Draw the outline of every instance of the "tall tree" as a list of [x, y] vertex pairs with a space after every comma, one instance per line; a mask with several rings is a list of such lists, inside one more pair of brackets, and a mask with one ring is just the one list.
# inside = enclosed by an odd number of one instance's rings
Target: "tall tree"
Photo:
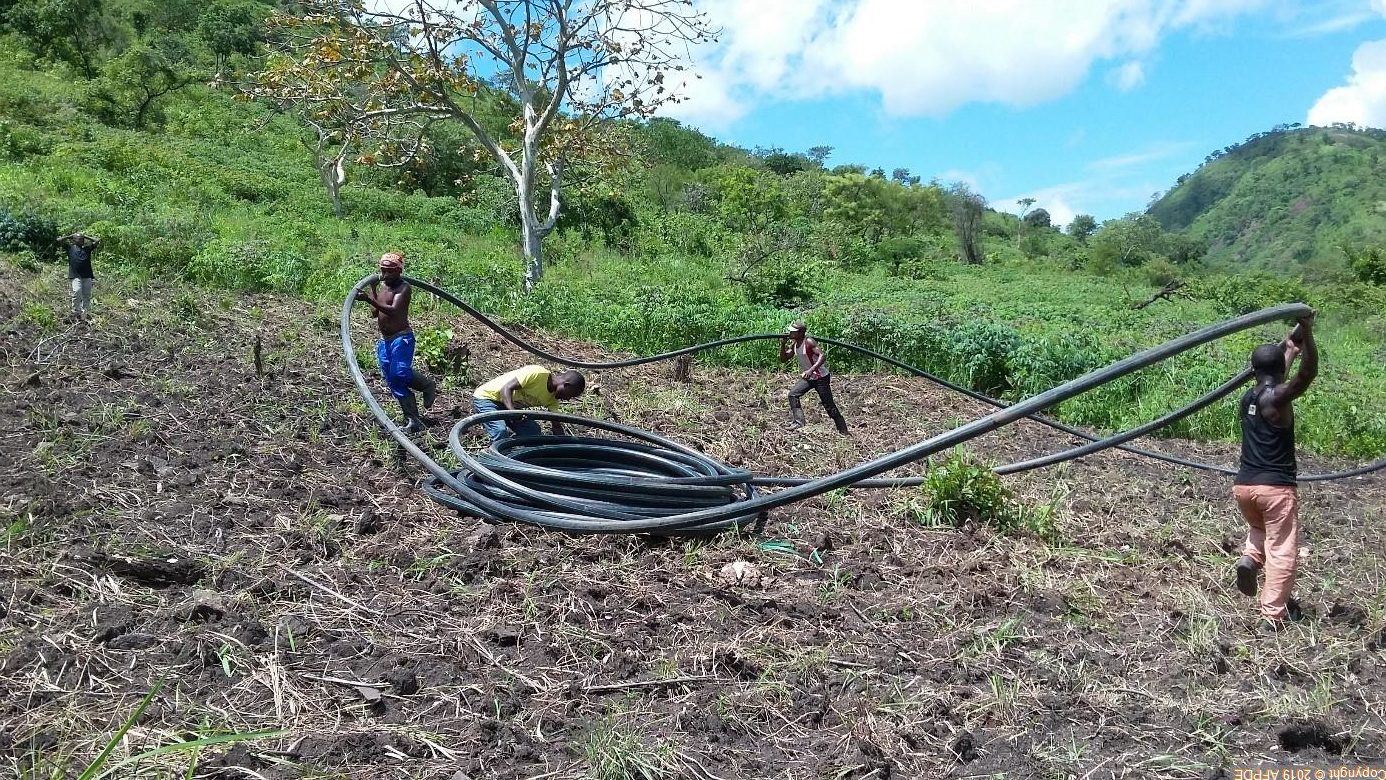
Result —
[[1018, 215], [1017, 234], [1017, 246], [1022, 240], [1026, 223], [1025, 218], [1030, 208], [1036, 203], [1036, 199], [1031, 197], [1025, 197], [1015, 201], [1021, 209]]
[[982, 218], [986, 205], [985, 199], [962, 182], [956, 182], [948, 188], [948, 192], [960, 254], [963, 260], [970, 264], [981, 264], [985, 259], [980, 240]]
[[94, 93], [102, 106], [102, 113], [136, 129], [144, 129], [151, 115], [159, 115], [157, 103], [160, 99], [197, 81], [202, 74], [198, 69], [195, 55], [185, 41], [177, 35], [149, 33], [148, 38], [139, 40], [104, 65]]
[[1068, 228], [1068, 234], [1081, 243], [1086, 243], [1089, 237], [1096, 231], [1098, 226], [1096, 220], [1092, 215], [1084, 214], [1076, 214], [1070, 222]]
[[809, 148], [806, 153], [807, 157], [820, 167], [822, 167], [833, 152], [833, 147], [825, 145], [818, 145]]
[[6, 17], [10, 27], [24, 39], [40, 55], [65, 62], [78, 68], [86, 79], [96, 78], [98, 61], [96, 54], [105, 43], [106, 33], [102, 26], [102, 0], [18, 0], [9, 8]]
[[[689, 0], [460, 0], [447, 4], [416, 0], [403, 4], [368, 4], [361, 0], [303, 0], [303, 14], [275, 17], [284, 34], [253, 92], [279, 103], [326, 104], [342, 110], [347, 123], [359, 129], [357, 137], [378, 145], [380, 160], [391, 158], [401, 140], [418, 139], [421, 122], [459, 121], [512, 181], [518, 196], [527, 290], [539, 282], [543, 272], [542, 239], [553, 230], [560, 211], [565, 169], [576, 160], [620, 156], [605, 130], [620, 118], [646, 118], [662, 105], [679, 100], [668, 74], [686, 69], [682, 59], [690, 44], [713, 40], [714, 34]], [[491, 74], [500, 74], [513, 92], [518, 107], [509, 138], [498, 137], [480, 123], [471, 106]], [[547, 203], [541, 204], [536, 190], [547, 189]]]

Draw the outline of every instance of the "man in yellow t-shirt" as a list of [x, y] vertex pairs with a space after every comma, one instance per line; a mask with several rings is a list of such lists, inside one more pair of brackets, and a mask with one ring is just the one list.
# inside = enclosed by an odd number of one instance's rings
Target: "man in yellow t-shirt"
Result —
[[[575, 399], [585, 390], [585, 377], [574, 369], [555, 374], [540, 365], [528, 365], [501, 375], [483, 384], [474, 393], [473, 406], [477, 413], [540, 407], [553, 411], [558, 411], [558, 402]], [[539, 436], [543, 433], [537, 422], [527, 418], [514, 418], [507, 420], [495, 419], [482, 424], [493, 444], [508, 436]], [[560, 422], [554, 421], [552, 425], [554, 435], [563, 435], [564, 431]]]

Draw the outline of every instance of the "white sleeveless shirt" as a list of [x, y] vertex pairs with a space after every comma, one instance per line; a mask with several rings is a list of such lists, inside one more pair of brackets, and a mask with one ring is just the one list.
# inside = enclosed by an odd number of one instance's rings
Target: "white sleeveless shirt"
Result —
[[[821, 352], [820, 348], [809, 354], [807, 338], [794, 344], [794, 350], [801, 373], [809, 370]], [[810, 375], [809, 379], [819, 379], [831, 375], [825, 360], [815, 373]]]

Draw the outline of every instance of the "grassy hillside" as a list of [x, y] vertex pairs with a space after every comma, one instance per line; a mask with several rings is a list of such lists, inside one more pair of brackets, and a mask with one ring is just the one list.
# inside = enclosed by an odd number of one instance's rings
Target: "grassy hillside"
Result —
[[1233, 264], [1282, 272], [1342, 269], [1347, 258], [1343, 248], [1386, 245], [1386, 130], [1312, 127], [1268, 132], [1220, 152], [1163, 196], [1148, 210], [1166, 229], [1184, 231], [1208, 243], [1207, 261], [1216, 264]]
[[[1153, 291], [1145, 278], [1128, 272], [1099, 278], [1079, 272], [1085, 249], [1051, 228], [1036, 227], [1018, 243], [1012, 221], [991, 213], [983, 229], [988, 262], [977, 267], [956, 262], [948, 234], [919, 221], [913, 235], [893, 241], [909, 251], [881, 260], [878, 248], [825, 219], [784, 240], [814, 242], [776, 256], [742, 280], [732, 281], [745, 257], [780, 226], [740, 223], [744, 212], [655, 206], [645, 197], [654, 183], [636, 178], [618, 196], [630, 199], [630, 217], [616, 226], [576, 222], [545, 241], [551, 268], [544, 284], [530, 296], [518, 292], [521, 272], [508, 197], [496, 179], [475, 178], [459, 193], [435, 197], [401, 189], [397, 175], [357, 166], [345, 191], [346, 217], [337, 220], [290, 120], [199, 86], [171, 95], [155, 132], [109, 127], [83, 112], [83, 87], [13, 53], [0, 60], [0, 112], [7, 141], [0, 167], [0, 209], [65, 230], [82, 227], [105, 238], [97, 272], [141, 279], [164, 275], [231, 290], [291, 292], [313, 299], [336, 300], [389, 247], [409, 255], [411, 273], [464, 292], [477, 306], [511, 320], [585, 338], [613, 349], [645, 353], [741, 333], [779, 329], [791, 318], [804, 316], [817, 331], [877, 349], [969, 386], [1011, 399], [1033, 394], [1141, 348], [1249, 308], [1301, 298], [1323, 307], [1324, 345], [1330, 356], [1319, 386], [1300, 411], [1305, 447], [1360, 458], [1386, 453], [1386, 372], [1378, 289], [1359, 285], [1349, 299], [1339, 289], [1258, 281], [1200, 280], [1195, 297], [1130, 308]], [[1196, 396], [1239, 368], [1255, 340], [1278, 337], [1277, 329], [1264, 329], [1104, 388], [1058, 409], [1070, 421], [1106, 429], [1126, 428]], [[697, 157], [664, 172], [689, 182], [684, 191], [754, 175], [764, 186], [792, 193], [825, 174], [809, 170], [782, 175], [749, 166], [751, 159], [687, 131], [659, 124], [654, 129], [676, 137], [652, 145], [660, 155]], [[1231, 408], [1224, 405], [1184, 421], [1171, 433], [1209, 439], [1233, 437]], [[765, 367], [774, 363], [770, 349], [749, 346], [709, 357], [721, 363]], [[27, 316], [55, 323], [64, 301], [34, 301]], [[39, 259], [24, 251], [7, 255], [25, 267], [58, 260], [51, 248]], [[838, 368], [871, 368], [837, 355]], [[928, 188], [899, 188], [904, 195], [928, 197]], [[793, 230], [807, 218], [784, 211]]]

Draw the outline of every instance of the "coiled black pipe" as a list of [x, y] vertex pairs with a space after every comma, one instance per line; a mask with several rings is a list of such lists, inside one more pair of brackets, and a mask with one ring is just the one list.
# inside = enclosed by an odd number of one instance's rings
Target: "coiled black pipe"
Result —
[[[367, 406], [402, 448], [432, 474], [425, 491], [440, 503], [482, 518], [528, 523], [575, 532], [707, 533], [743, 526], [762, 517], [767, 510], [845, 486], [874, 487], [919, 484], [920, 478], [870, 479], [877, 475], [1027, 417], [1088, 440], [1089, 445], [997, 468], [1005, 474], [1050, 465], [1112, 447], [1187, 466], [1231, 473], [1230, 469], [1122, 446], [1129, 440], [1195, 412], [1234, 391], [1247, 377], [1246, 371], [1187, 406], [1130, 431], [1103, 438], [1040, 416], [1036, 413], [1100, 385], [1203, 344], [1261, 324], [1305, 316], [1313, 311], [1300, 303], [1272, 307], [1208, 327], [1137, 354], [1012, 405], [986, 397], [869, 350], [827, 338], [821, 341], [868, 355], [998, 407], [998, 411], [936, 437], [835, 474], [818, 478], [759, 477], [726, 467], [689, 448], [650, 433], [608, 422], [544, 411], [501, 411], [469, 416], [454, 425], [448, 444], [461, 465], [455, 474], [442, 467], [407, 437], [375, 398], [355, 359], [350, 336], [350, 314], [357, 292], [377, 278], [371, 275], [358, 282], [344, 302], [340, 325], [349, 370]], [[463, 432], [485, 421], [518, 416], [564, 421], [639, 439], [642, 444], [587, 437], [544, 437], [542, 441], [514, 440], [474, 457], [460, 444]], [[647, 357], [605, 362], [577, 361], [557, 356], [527, 343], [450, 293], [424, 281], [406, 278], [413, 285], [451, 302], [518, 347], [556, 363], [580, 368], [607, 369], [634, 366], [735, 343], [780, 338], [779, 334], [760, 334], [730, 338]], [[1300, 479], [1338, 479], [1386, 468], [1384, 459], [1356, 469]], [[787, 486], [778, 493], [757, 495], [754, 485]], [[689, 489], [672, 496], [663, 489], [670, 485]]]

